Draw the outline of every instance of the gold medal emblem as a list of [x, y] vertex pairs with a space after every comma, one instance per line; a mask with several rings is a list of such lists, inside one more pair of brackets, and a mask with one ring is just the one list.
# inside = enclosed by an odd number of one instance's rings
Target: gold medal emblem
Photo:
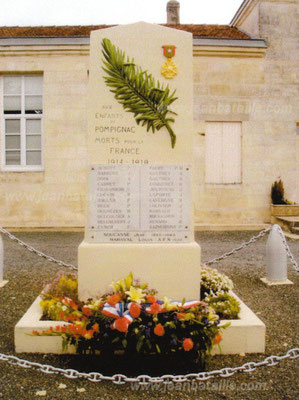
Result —
[[175, 51], [176, 47], [173, 45], [164, 45], [163, 48], [163, 53], [166, 58], [167, 58], [166, 62], [162, 65], [161, 70], [161, 74], [167, 79], [173, 79], [177, 74], [178, 73], [176, 65], [172, 59], [175, 55]]

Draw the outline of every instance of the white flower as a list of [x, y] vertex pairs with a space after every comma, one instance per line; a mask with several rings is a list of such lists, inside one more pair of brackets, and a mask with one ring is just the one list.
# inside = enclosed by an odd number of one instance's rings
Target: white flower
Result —
[[82, 393], [86, 391], [85, 388], [77, 388], [77, 392]]
[[201, 284], [205, 287], [211, 291], [210, 295], [213, 296], [217, 296], [221, 293], [226, 292], [232, 289], [233, 287], [233, 282], [225, 275], [220, 273], [216, 270], [212, 269], [208, 267], [202, 267], [201, 272]]

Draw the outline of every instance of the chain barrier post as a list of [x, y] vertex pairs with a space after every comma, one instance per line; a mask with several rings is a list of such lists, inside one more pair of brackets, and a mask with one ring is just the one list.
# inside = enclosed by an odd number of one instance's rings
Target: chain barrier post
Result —
[[266, 248], [266, 277], [261, 278], [262, 282], [269, 286], [278, 285], [283, 285], [292, 284], [294, 283], [287, 279], [287, 253], [285, 245], [283, 239], [282, 235], [284, 236], [279, 225], [275, 224], [272, 228], [267, 241]]
[[0, 288], [4, 286], [8, 281], [4, 281], [3, 278], [4, 260], [4, 251], [3, 240], [1, 234], [0, 235]]

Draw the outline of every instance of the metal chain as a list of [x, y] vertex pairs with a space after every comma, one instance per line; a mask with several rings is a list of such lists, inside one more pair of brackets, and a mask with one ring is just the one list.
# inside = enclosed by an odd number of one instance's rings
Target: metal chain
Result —
[[288, 256], [293, 266], [297, 273], [299, 273], [299, 270], [298, 265], [292, 254], [288, 245], [286, 241], [286, 239], [282, 229], [278, 224], [278, 231], [281, 237], [286, 250]]
[[257, 368], [266, 366], [269, 367], [275, 366], [279, 364], [281, 360], [288, 359], [295, 359], [299, 357], [299, 347], [288, 350], [283, 356], [273, 355], [267, 357], [263, 360], [258, 362], [248, 362], [238, 367], [226, 368], [206, 372], [192, 373], [184, 375], [165, 375], [158, 377], [152, 377], [148, 375], [140, 375], [136, 377], [128, 377], [122, 374], [116, 374], [112, 376], [106, 376], [98, 372], [83, 373], [73, 369], [61, 369], [50, 365], [37, 363], [22, 359], [12, 355], [8, 355], [0, 353], [0, 361], [4, 361], [10, 364], [25, 368], [34, 368], [46, 374], [60, 374], [67, 378], [72, 379], [83, 378], [93, 382], [109, 381], [115, 384], [119, 385], [127, 383], [137, 383], [140, 385], [148, 385], [152, 383], [160, 383], [166, 385], [172, 383], [180, 383], [193, 380], [203, 381], [218, 377], [222, 378], [226, 378], [231, 376], [238, 372], [254, 372]]
[[24, 242], [13, 235], [1, 226], [0, 227], [0, 232], [7, 236], [12, 240], [16, 242], [23, 247], [27, 249], [31, 252], [49, 261], [57, 264], [61, 266], [69, 268], [74, 270], [78, 270], [78, 267], [75, 266], [56, 259], [43, 253], [43, 252], [37, 250], [31, 246], [25, 243]]
[[[18, 238], [13, 235], [5, 229], [0, 225], [0, 232], [7, 236], [12, 240], [18, 243], [18, 244], [39, 256], [49, 261], [57, 264], [77, 271], [78, 267], [68, 263], [61, 261], [49, 256], [27, 244]], [[239, 246], [232, 250], [218, 257], [208, 261], [202, 265], [206, 266], [217, 263], [241, 250], [247, 246], [255, 242], [262, 237], [272, 229], [272, 226], [261, 231], [260, 231], [258, 235], [252, 237], [249, 241], [245, 242]], [[287, 254], [293, 266], [297, 273], [299, 273], [298, 265], [291, 252], [289, 247], [287, 243], [283, 231], [279, 226], [279, 232], [282, 238], [284, 246], [285, 246]]]
[[249, 241], [245, 242], [239, 246], [232, 250], [226, 253], [203, 264], [204, 265], [209, 265], [217, 263], [222, 260], [232, 255], [241, 250], [247, 246], [255, 242], [259, 239], [261, 238], [272, 229], [272, 225], [271, 227], [265, 229], [261, 231], [260, 232], [258, 235], [252, 237]]

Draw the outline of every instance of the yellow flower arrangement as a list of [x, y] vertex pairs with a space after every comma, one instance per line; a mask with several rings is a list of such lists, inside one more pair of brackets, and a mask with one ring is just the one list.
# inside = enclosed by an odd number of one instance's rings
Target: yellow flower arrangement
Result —
[[139, 304], [145, 301], [145, 294], [141, 288], [136, 288], [132, 286], [131, 285], [130, 290], [129, 290], [124, 293], [128, 295], [128, 299]]

